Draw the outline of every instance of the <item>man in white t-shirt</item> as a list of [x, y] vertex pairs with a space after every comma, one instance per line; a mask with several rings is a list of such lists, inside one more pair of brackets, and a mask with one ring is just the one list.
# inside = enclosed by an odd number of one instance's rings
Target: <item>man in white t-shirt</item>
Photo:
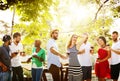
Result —
[[56, 41], [58, 38], [59, 30], [56, 29], [52, 31], [50, 35], [51, 37], [48, 42], [47, 45], [47, 52], [48, 58], [47, 59], [48, 63], [48, 67], [49, 71], [52, 75], [53, 79], [53, 81], [60, 81], [60, 71], [61, 65], [59, 57], [63, 58], [63, 59], [67, 58], [65, 56], [61, 54], [58, 50], [58, 46], [56, 42]]
[[12, 80], [13, 81], [23, 81], [23, 70], [21, 66], [21, 62], [20, 57], [22, 55], [23, 49], [23, 45], [20, 43], [21, 37], [20, 33], [16, 32], [17, 33], [14, 33], [13, 37], [13, 41], [11, 45], [10, 44], [11, 58], [11, 64], [13, 73]]
[[113, 42], [111, 50], [111, 77], [113, 80], [114, 81], [118, 81], [118, 79], [120, 71], [120, 40], [118, 40], [118, 32], [116, 31], [115, 30], [112, 34], [112, 38]]
[[81, 66], [82, 66], [83, 76], [83, 81], [86, 80], [87, 81], [91, 81], [92, 65], [91, 58], [91, 54], [90, 56], [91, 52], [91, 45], [88, 41], [87, 43], [88, 37], [80, 47], [80, 50], [85, 50], [85, 52], [79, 55], [78, 56], [79, 61]]

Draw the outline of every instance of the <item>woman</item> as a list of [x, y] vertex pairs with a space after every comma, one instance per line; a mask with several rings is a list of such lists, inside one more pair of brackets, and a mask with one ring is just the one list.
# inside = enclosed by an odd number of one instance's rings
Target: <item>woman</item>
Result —
[[106, 41], [105, 37], [101, 36], [100, 36], [98, 40], [98, 45], [99, 43], [100, 47], [98, 50], [98, 57], [96, 61], [95, 67], [95, 71], [96, 75], [97, 76], [99, 81], [107, 81], [104, 79], [109, 78], [110, 78], [110, 71], [108, 59], [110, 58], [110, 49], [107, 45], [106, 47]]
[[85, 35], [85, 38], [78, 44], [76, 44], [78, 36], [74, 34], [73, 36], [72, 34], [72, 36], [67, 47], [67, 52], [69, 59], [68, 75], [69, 78], [67, 79], [70, 81], [82, 81], [82, 76], [83, 76], [81, 67], [78, 60], [77, 54], [80, 54], [84, 52], [85, 50], [78, 51], [77, 47], [78, 49], [83, 42], [84, 42], [87, 37]]
[[45, 50], [40, 47], [41, 45], [41, 41], [39, 40], [35, 40], [35, 47], [33, 49], [32, 53], [32, 57], [28, 59], [28, 61], [29, 63], [32, 58], [32, 81], [40, 81], [41, 79], [42, 74], [43, 70], [43, 63], [45, 60]]

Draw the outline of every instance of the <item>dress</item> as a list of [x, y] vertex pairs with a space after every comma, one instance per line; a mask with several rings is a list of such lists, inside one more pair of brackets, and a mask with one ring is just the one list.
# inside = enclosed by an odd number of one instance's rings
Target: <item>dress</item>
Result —
[[[106, 61], [102, 62], [97, 62], [96, 60], [95, 67], [95, 72], [97, 77], [102, 78], [110, 78], [110, 72], [109, 63], [107, 59]], [[108, 51], [102, 48], [101, 47], [98, 51], [98, 57], [99, 59], [103, 59], [107, 57], [108, 53]]]
[[69, 57], [69, 61], [68, 74], [68, 81], [82, 81], [83, 73], [82, 74], [82, 69], [80, 65], [77, 57], [78, 51], [76, 48], [76, 45], [74, 46], [73, 47], [68, 49], [69, 53], [70, 51]]

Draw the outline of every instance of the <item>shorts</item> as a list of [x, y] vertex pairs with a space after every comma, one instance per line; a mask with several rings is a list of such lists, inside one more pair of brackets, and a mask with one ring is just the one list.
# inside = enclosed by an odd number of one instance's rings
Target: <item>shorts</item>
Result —
[[91, 79], [92, 73], [92, 66], [82, 66], [83, 78], [83, 80]]
[[120, 62], [119, 64], [113, 65], [111, 65], [111, 78], [117, 80], [118, 80], [120, 71]]

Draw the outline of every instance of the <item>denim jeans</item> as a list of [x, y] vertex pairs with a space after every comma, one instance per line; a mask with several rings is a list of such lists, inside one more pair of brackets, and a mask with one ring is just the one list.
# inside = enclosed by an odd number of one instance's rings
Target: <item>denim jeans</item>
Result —
[[0, 81], [11, 81], [11, 72], [7, 71], [9, 72], [0, 72]]
[[40, 81], [42, 76], [43, 70], [43, 68], [32, 68], [32, 81]]

